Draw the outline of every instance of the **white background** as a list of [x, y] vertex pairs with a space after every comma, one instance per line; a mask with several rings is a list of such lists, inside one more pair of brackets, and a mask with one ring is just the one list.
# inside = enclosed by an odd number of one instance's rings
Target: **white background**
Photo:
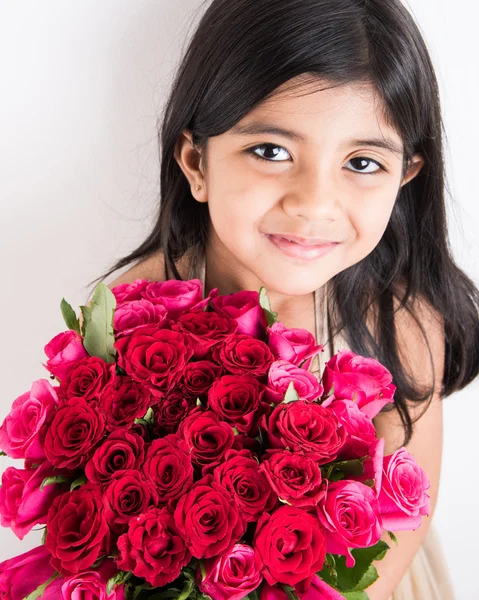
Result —
[[[68, 0], [0, 0], [0, 262], [1, 271], [0, 318], [0, 372], [1, 382], [0, 419], [4, 419], [14, 398], [28, 390], [32, 381], [48, 375], [41, 365], [44, 345], [64, 327], [59, 308], [63, 296], [76, 308], [86, 302], [90, 289], [87, 284], [115, 260], [134, 248], [145, 237], [157, 203], [159, 172], [155, 124], [181, 48], [202, 10], [198, 0]], [[472, 0], [410, 0], [409, 4], [427, 40], [439, 78], [448, 137], [447, 154], [450, 189], [451, 239], [460, 266], [479, 283], [477, 161], [479, 76], [477, 34], [477, 4]], [[445, 401], [444, 459], [439, 502], [435, 517], [459, 600], [479, 597], [476, 578], [478, 527], [477, 445], [479, 410], [477, 382]], [[37, 545], [41, 533], [31, 533], [21, 544], [8, 529], [0, 529], [0, 561]], [[0, 470], [14, 462], [2, 458]]]

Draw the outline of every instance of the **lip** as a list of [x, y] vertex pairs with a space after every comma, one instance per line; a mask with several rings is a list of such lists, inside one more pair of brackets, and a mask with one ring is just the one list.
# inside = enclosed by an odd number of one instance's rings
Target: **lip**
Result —
[[285, 234], [268, 234], [264, 233], [265, 237], [277, 248], [285, 255], [291, 258], [308, 261], [315, 260], [334, 250], [340, 244], [341, 243], [317, 238], [305, 238], [300, 236]]

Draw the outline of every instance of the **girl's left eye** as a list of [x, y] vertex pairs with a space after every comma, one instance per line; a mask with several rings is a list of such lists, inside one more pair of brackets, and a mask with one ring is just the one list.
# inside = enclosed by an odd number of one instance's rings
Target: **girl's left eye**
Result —
[[[247, 152], [253, 155], [255, 158], [269, 162], [284, 162], [290, 154], [285, 148], [269, 143], [264, 143], [266, 144], [257, 145], [248, 149]], [[363, 174], [376, 174], [387, 169], [377, 161], [367, 157], [358, 156], [347, 161], [353, 165], [353, 172]], [[281, 151], [287, 155], [285, 159], [278, 159], [277, 156], [281, 157]], [[375, 164], [377, 168], [372, 170], [368, 169]], [[257, 154], [257, 150], [263, 151], [263, 154]]]

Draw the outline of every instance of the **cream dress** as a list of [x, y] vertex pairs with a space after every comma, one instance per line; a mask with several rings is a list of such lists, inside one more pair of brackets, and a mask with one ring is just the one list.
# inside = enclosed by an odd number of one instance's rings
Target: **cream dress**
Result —
[[[444, 558], [439, 540], [433, 523], [431, 523], [423, 542], [399, 584], [388, 600], [454, 600], [454, 595], [449, 578], [447, 565]], [[325, 363], [339, 350], [348, 348], [345, 339], [339, 334], [331, 338], [330, 313], [327, 304], [326, 285], [315, 293], [315, 322], [316, 328], [315, 335], [318, 342], [324, 345], [324, 350], [318, 357], [316, 368], [312, 367], [311, 371], [317, 374], [321, 374]], [[202, 263], [198, 268], [198, 275], [192, 274], [190, 278], [199, 277], [204, 286], [205, 278], [205, 267]]]

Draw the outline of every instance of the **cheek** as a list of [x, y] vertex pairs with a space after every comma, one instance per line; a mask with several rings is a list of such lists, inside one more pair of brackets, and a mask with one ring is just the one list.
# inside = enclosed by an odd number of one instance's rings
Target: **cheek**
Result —
[[389, 194], [382, 194], [378, 197], [373, 196], [365, 202], [361, 202], [354, 206], [350, 206], [348, 212], [349, 221], [355, 233], [355, 243], [359, 242], [363, 246], [373, 248], [378, 244], [388, 224], [394, 206], [395, 196], [394, 192]]

